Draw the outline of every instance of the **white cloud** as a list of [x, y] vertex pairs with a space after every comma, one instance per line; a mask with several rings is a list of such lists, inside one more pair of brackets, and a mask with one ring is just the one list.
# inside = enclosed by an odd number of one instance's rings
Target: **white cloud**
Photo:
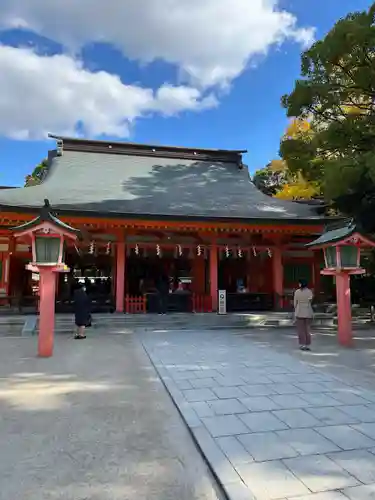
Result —
[[91, 72], [84, 68], [80, 62], [65, 55], [58, 55], [50, 57], [37, 55], [31, 50], [0, 46], [0, 135], [18, 139], [32, 139], [45, 137], [49, 132], [60, 134], [74, 134], [78, 123], [87, 135], [94, 136], [102, 134], [123, 137], [128, 135], [130, 125], [138, 117], [154, 113], [172, 115], [184, 111], [197, 111], [217, 105], [212, 95], [204, 96], [196, 89], [186, 86], [175, 87], [167, 84], [155, 91], [137, 86], [123, 84], [118, 76], [101, 71]]
[[271, 46], [290, 39], [304, 45], [312, 42], [313, 30], [309, 28], [298, 28], [296, 16], [278, 9], [279, 0], [66, 0], [1, 0], [0, 19], [0, 28], [25, 27], [47, 37], [60, 42], [67, 48], [77, 50], [89, 42], [108, 42], [118, 47], [125, 56], [138, 61], [147, 62], [159, 59], [176, 65], [185, 80], [198, 86], [227, 85], [244, 70], [252, 57], [265, 54]]

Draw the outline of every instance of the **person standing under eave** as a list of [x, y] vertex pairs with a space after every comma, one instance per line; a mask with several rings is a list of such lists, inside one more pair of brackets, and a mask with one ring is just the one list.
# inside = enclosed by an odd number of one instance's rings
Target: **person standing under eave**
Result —
[[80, 283], [74, 293], [74, 306], [75, 322], [77, 329], [74, 339], [86, 339], [85, 331], [86, 327], [90, 325], [91, 319], [91, 302], [89, 297], [84, 287]]
[[300, 278], [299, 283], [299, 287], [294, 294], [294, 307], [299, 343], [300, 349], [304, 351], [310, 351], [311, 339], [310, 326], [313, 315], [312, 303], [313, 297], [313, 292], [308, 288], [306, 280]]

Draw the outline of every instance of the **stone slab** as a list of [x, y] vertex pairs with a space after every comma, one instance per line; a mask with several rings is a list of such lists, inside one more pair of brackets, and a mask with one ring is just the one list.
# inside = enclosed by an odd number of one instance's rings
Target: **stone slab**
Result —
[[301, 397], [303, 395], [293, 394], [286, 394], [282, 395], [269, 396], [277, 405], [281, 409], [288, 409], [305, 408], [311, 405]]
[[286, 424], [281, 421], [275, 416], [270, 412], [255, 412], [257, 413], [243, 414], [238, 416], [246, 425], [250, 431], [255, 432], [262, 432], [282, 430], [287, 428]]
[[375, 456], [371, 453], [365, 450], [356, 450], [354, 451], [341, 452], [328, 455], [329, 458], [336, 462], [340, 467], [344, 469], [363, 484], [371, 484], [375, 483]]
[[356, 487], [344, 489], [343, 492], [348, 499], [349, 497], [349, 500], [374, 500], [375, 498], [375, 484], [371, 484], [373, 485], [364, 485]]
[[266, 432], [264, 433], [257, 433], [238, 436], [238, 439], [254, 459], [256, 461], [260, 462], [262, 461], [277, 460], [285, 458], [289, 458], [298, 456], [298, 452], [289, 445], [286, 441], [281, 438], [274, 432]]
[[214, 386], [213, 391], [217, 397], [221, 399], [225, 399], [240, 398], [245, 396], [245, 394], [241, 389], [240, 387], [215, 387]]
[[317, 426], [315, 425], [320, 425], [320, 421], [303, 409], [290, 409], [288, 410], [283, 410], [273, 411], [273, 414], [279, 419], [293, 429], [304, 428], [309, 428]]
[[234, 414], [247, 413], [248, 410], [245, 405], [240, 402], [239, 400], [235, 399], [223, 399], [216, 401], [210, 401], [208, 404], [213, 411], [215, 415], [230, 415]]
[[318, 432], [342, 449], [347, 451], [351, 450], [369, 448], [375, 446], [375, 441], [361, 432], [362, 426], [363, 426], [372, 424], [363, 424], [354, 428], [348, 425], [321, 427], [315, 428]]
[[193, 389], [181, 391], [185, 399], [189, 402], [193, 402], [208, 401], [217, 399], [217, 396], [208, 388], [203, 388], [199, 389]]
[[249, 385], [251, 384], [248, 385], [240, 386], [239, 389], [249, 396], [268, 396], [272, 394], [277, 394], [277, 391], [275, 389], [275, 385], [267, 384], [257, 384]]
[[227, 416], [203, 417], [202, 421], [212, 436], [213, 437], [218, 437], [235, 435], [242, 434], [249, 432], [249, 430], [243, 422], [239, 419], [242, 415], [237, 416], [233, 415], [225, 415]]
[[237, 438], [233, 436], [228, 436], [226, 437], [216, 438], [215, 441], [233, 465], [235, 466], [242, 463], [253, 463], [254, 459]]
[[320, 492], [330, 490], [341, 489], [359, 484], [357, 480], [346, 471], [340, 467], [333, 461], [323, 455], [310, 456], [288, 459], [282, 462], [292, 471], [295, 476], [313, 492]]
[[301, 495], [305, 495], [309, 493], [308, 488], [280, 461], [273, 461], [261, 463], [244, 464], [236, 468], [241, 477], [257, 500], [274, 500]]
[[375, 440], [375, 423], [362, 423], [364, 424], [357, 425], [353, 425], [352, 427], [372, 439]]
[[344, 406], [340, 406], [340, 410], [349, 415], [353, 417], [362, 423], [375, 423], [375, 409], [365, 405], [346, 405]]
[[329, 452], [340, 451], [339, 447], [312, 429], [291, 429], [283, 431], [277, 431], [278, 436], [291, 446], [301, 455], [325, 454]]
[[279, 407], [273, 400], [266, 396], [252, 396], [245, 398], [240, 398], [241, 403], [251, 412], [260, 412], [278, 409]]
[[320, 421], [322, 426], [329, 425], [333, 425], [352, 424], [359, 423], [358, 419], [348, 414], [341, 410], [341, 407], [310, 407], [306, 408], [306, 412], [312, 415], [318, 420]]

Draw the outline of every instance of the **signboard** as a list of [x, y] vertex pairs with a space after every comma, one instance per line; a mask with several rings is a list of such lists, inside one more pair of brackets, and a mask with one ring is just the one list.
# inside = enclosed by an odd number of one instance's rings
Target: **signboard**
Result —
[[218, 314], [226, 314], [226, 290], [219, 290], [218, 293]]

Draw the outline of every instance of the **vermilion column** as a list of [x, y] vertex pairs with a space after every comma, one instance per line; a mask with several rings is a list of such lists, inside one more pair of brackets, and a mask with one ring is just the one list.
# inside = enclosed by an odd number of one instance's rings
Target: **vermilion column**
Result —
[[313, 277], [314, 293], [316, 297], [319, 294], [321, 285], [321, 264], [320, 266], [321, 261], [320, 261], [318, 252], [315, 252], [313, 262]]
[[116, 260], [117, 258], [116, 267], [116, 312], [120, 313], [124, 312], [125, 286], [125, 267], [126, 253], [125, 242], [118, 242], [116, 250]]
[[210, 292], [212, 303], [212, 310], [217, 312], [218, 304], [218, 250], [216, 245], [212, 245], [210, 249]]
[[39, 322], [38, 351], [38, 355], [42, 357], [49, 357], [53, 355], [54, 335], [55, 311], [56, 273], [49, 269], [43, 268], [39, 268], [39, 274], [40, 278], [39, 283], [40, 305]]
[[272, 266], [273, 268], [273, 289], [275, 297], [275, 305], [277, 309], [283, 309], [283, 297], [284, 289], [283, 285], [284, 277], [282, 257], [282, 249], [276, 246], [273, 250]]
[[195, 256], [192, 267], [193, 281], [193, 289], [194, 293], [201, 294], [205, 294], [205, 261], [203, 256]]
[[4, 284], [6, 291], [6, 295], [10, 295], [10, 279], [11, 279], [10, 275], [11, 257], [13, 253], [14, 253], [16, 248], [15, 240], [12, 236], [9, 239], [8, 253], [7, 251], [6, 256], [3, 262], [4, 267], [3, 270], [3, 276]]
[[351, 303], [350, 282], [350, 278], [349, 274], [345, 272], [342, 272], [335, 275], [336, 279], [337, 310], [338, 326], [338, 340], [341, 345], [346, 346], [352, 346], [352, 324]]

